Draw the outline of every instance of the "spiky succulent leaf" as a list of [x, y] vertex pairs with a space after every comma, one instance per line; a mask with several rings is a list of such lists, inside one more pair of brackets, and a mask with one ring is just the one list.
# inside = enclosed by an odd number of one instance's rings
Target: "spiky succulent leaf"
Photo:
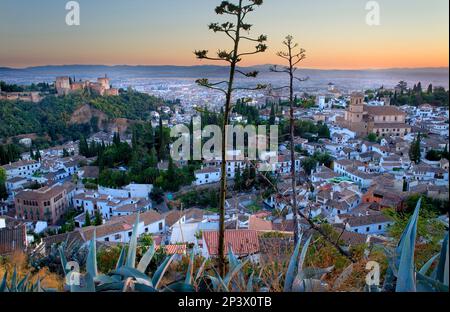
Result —
[[193, 286], [192, 285], [180, 282], [178, 282], [170, 285], [164, 288], [164, 292], [173, 292], [182, 293], [195, 292], [195, 290]]
[[68, 276], [67, 275], [69, 272], [67, 266], [67, 264], [68, 262], [64, 252], [64, 248], [63, 244], [60, 245], [58, 249], [60, 257], [61, 263], [61, 264], [63, 268], [64, 275]]
[[286, 274], [284, 288], [284, 292], [288, 292], [292, 290], [292, 285], [295, 279], [297, 266], [298, 262], [298, 257], [300, 249], [302, 236], [301, 234], [298, 242], [291, 257]]
[[428, 261], [423, 265], [419, 272], [421, 274], [426, 275], [427, 273], [430, 269], [432, 265], [439, 256], [441, 254], [438, 254], [434, 256]]
[[313, 279], [305, 279], [301, 280], [299, 279], [295, 279], [297, 280], [293, 283], [292, 290], [294, 292], [303, 292], [301, 293], [307, 292], [305, 293], [312, 292], [326, 292], [326, 289], [324, 284], [322, 281]]
[[301, 274], [306, 256], [307, 251], [309, 247], [312, 237], [313, 236], [310, 236], [305, 243], [303, 247], [301, 252], [300, 257], [298, 264], [298, 274]]
[[27, 282], [30, 275], [29, 273], [18, 283], [17, 287], [17, 291], [20, 292], [24, 292], [27, 286]]
[[303, 278], [306, 279], [315, 279], [320, 280], [324, 275], [332, 272], [334, 268], [334, 266], [330, 266], [332, 267], [324, 268], [314, 268], [310, 267], [302, 269]]
[[152, 260], [156, 249], [154, 241], [152, 245], [149, 248], [143, 256], [138, 265], [137, 269], [143, 273], [145, 273], [146, 270], [151, 261]]
[[2, 282], [0, 285], [0, 292], [6, 292], [7, 290], [7, 276], [8, 272], [6, 271], [3, 277]]
[[89, 250], [86, 263], [86, 269], [90, 276], [94, 278], [98, 275], [97, 272], [97, 262], [96, 241], [96, 233], [94, 229], [93, 237], [91, 241], [90, 242]]
[[440, 282], [447, 286], [449, 286], [449, 234], [447, 231], [447, 234], [444, 240], [441, 251], [440, 256], [439, 265], [438, 263], [436, 274], [436, 279]]
[[230, 283], [234, 276], [242, 270], [243, 266], [244, 266], [247, 264], [248, 260], [247, 261], [241, 262], [229, 272], [228, 273], [224, 279], [223, 281], [227, 286], [228, 287]]
[[126, 249], [124, 245], [121, 250], [119, 258], [116, 265], [116, 270], [123, 266], [124, 264], [125, 259], [125, 255]]
[[158, 289], [159, 285], [164, 274], [173, 260], [175, 256], [174, 254], [173, 256], [169, 257], [166, 258], [163, 262], [157, 269], [152, 278], [152, 281], [154, 288]]
[[207, 259], [205, 258], [202, 263], [197, 272], [195, 279], [195, 281], [198, 281], [200, 279], [204, 272], [206, 265]]
[[143, 284], [154, 287], [153, 286], [152, 280], [146, 275], [140, 271], [134, 268], [126, 267], [124, 266], [110, 273], [110, 274], [114, 275], [118, 275], [122, 276], [123, 279], [131, 278], [138, 282], [139, 283]]
[[132, 234], [129, 245], [126, 263], [127, 268], [128, 267], [135, 268], [136, 264], [136, 259], [137, 241], [139, 222], [139, 214], [137, 214], [135, 224], [134, 223]]
[[17, 292], [17, 268], [15, 264], [13, 274], [11, 279], [10, 286], [9, 288], [10, 292]]
[[190, 285], [192, 285], [193, 277], [194, 259], [194, 250], [191, 251], [190, 259], [189, 263], [185, 280], [185, 284]]
[[417, 291], [422, 292], [449, 292], [449, 287], [446, 285], [435, 279], [429, 277], [420, 273], [417, 273]]
[[254, 272], [252, 272], [251, 276], [249, 278], [248, 283], [246, 289], [247, 292], [249, 293], [253, 292], [253, 286]]
[[419, 199], [415, 210], [412, 217], [409, 221], [408, 225], [403, 233], [400, 241], [398, 246], [396, 250], [398, 257], [398, 262], [397, 269], [398, 267], [397, 277], [396, 292], [416, 292], [415, 269], [414, 258], [416, 237], [417, 233], [417, 227], [419, 215], [421, 204], [421, 199]]

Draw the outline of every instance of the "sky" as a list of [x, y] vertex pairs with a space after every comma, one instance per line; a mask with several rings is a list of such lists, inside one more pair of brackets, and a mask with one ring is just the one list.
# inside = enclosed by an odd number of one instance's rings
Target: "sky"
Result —
[[[80, 26], [68, 26], [65, 22], [67, 12], [65, 8], [67, 0], [0, 0], [0, 66], [19, 67], [46, 65], [79, 64], [132, 65], [190, 65], [209, 64], [195, 59], [193, 51], [197, 49], [206, 49], [212, 52], [230, 47], [229, 38], [209, 31], [207, 26], [210, 22], [225, 21], [214, 13], [214, 7], [221, 2], [217, 0], [80, 0]], [[300, 66], [307, 68], [334, 69], [403, 68], [426, 67], [449, 67], [449, 0], [378, 0], [380, 8], [380, 26], [369, 26], [366, 22], [368, 0], [265, 0], [263, 5], [249, 16], [249, 22], [254, 24], [251, 35], [267, 34], [269, 48], [266, 53], [246, 58], [240, 65], [273, 64], [282, 62], [275, 54], [282, 48], [281, 42], [287, 34], [291, 34], [307, 52], [307, 58]], [[242, 46], [246, 49], [252, 46]]]

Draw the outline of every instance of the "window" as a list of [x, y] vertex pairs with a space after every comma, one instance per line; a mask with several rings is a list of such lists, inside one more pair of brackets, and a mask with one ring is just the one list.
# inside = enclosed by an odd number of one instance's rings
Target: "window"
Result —
[[117, 234], [114, 236], [115, 240], [120, 240], [121, 238], [121, 234]]
[[366, 232], [370, 232], [370, 227], [367, 227], [366, 230]]
[[379, 225], [378, 228], [378, 230], [382, 230], [382, 225]]
[[358, 229], [355, 229], [354, 232], [357, 233], [358, 233]]
[[110, 241], [109, 237], [107, 237], [103, 240], [105, 240], [105, 242], [109, 242]]
[[148, 227], [145, 228], [145, 233], [148, 233]]
[[163, 224], [161, 221], [159, 224], [159, 231], [162, 231], [163, 229]]
[[131, 237], [132, 236], [132, 232], [128, 232], [128, 237]]

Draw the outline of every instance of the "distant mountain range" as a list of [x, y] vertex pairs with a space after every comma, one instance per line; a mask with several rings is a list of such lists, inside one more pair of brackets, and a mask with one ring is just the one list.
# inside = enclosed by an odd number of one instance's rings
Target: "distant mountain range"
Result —
[[[24, 84], [45, 81], [49, 82], [54, 81], [55, 77], [65, 75], [82, 79], [92, 79], [106, 75], [117, 83], [139, 79], [159, 79], [163, 80], [178, 79], [192, 80], [203, 77], [213, 79], [226, 78], [228, 73], [228, 67], [207, 65], [201, 66], [139, 66], [119, 65], [115, 66], [97, 65], [51, 65], [23, 68], [16, 68], [0, 67], [0, 80]], [[335, 83], [338, 87], [355, 89], [377, 87], [383, 85], [387, 87], [393, 87], [401, 80], [407, 81], [411, 85], [421, 81], [422, 85], [426, 85], [430, 83], [448, 88], [449, 84], [449, 67], [445, 68], [409, 68], [375, 69], [360, 70], [304, 69], [298, 71], [299, 76], [310, 78], [305, 87], [325, 86], [330, 82]], [[260, 74], [258, 79], [265, 82], [275, 82], [285, 77], [281, 75], [270, 71], [270, 64], [241, 68], [247, 71], [259, 70]]]

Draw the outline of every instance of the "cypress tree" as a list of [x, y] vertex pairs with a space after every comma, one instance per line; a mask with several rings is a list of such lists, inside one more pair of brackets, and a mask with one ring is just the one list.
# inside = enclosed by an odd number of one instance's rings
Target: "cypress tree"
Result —
[[85, 222], [84, 226], [86, 227], [91, 226], [91, 218], [89, 212], [90, 211], [86, 211], [85, 218]]

